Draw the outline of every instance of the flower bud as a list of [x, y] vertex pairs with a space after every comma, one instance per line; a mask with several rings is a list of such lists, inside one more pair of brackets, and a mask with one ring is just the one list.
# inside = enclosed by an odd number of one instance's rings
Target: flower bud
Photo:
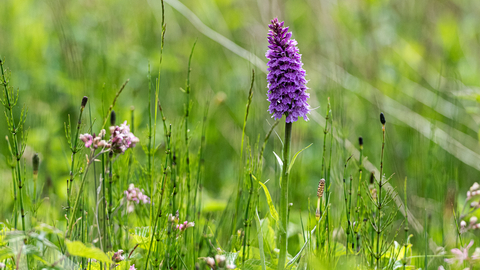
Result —
[[363, 145], [363, 138], [361, 137], [359, 137], [359, 144], [361, 148]]
[[206, 264], [211, 268], [214, 268], [215, 266], [215, 260], [211, 257], [207, 257], [205, 260]]
[[116, 114], [114, 110], [112, 110], [110, 117], [110, 122], [111, 126], [115, 126], [116, 120]]
[[217, 254], [215, 257], [216, 262], [219, 267], [223, 268], [225, 265], [226, 260], [226, 256], [225, 255], [221, 255]]
[[480, 184], [479, 184], [476, 182], [470, 187], [470, 191], [475, 191], [479, 189], [480, 189]]
[[39, 162], [39, 157], [37, 153], [35, 153], [32, 158], [33, 174], [36, 175], [38, 174]]
[[88, 98], [89, 97], [85, 96], [82, 98], [81, 107], [84, 108], [85, 108], [86, 104], [87, 104]]
[[460, 227], [463, 228], [467, 227], [466, 226], [466, 223], [463, 219], [460, 223]]
[[479, 219], [475, 216], [472, 216], [469, 221], [471, 225], [475, 224], [478, 220]]
[[385, 117], [383, 113], [383, 111], [380, 115], [380, 121], [382, 125], [385, 125], [386, 123]]
[[121, 249], [114, 253], [113, 257], [112, 255], [112, 260], [117, 263], [123, 261], [125, 259], [123, 255], [122, 257], [122, 253], [125, 251], [121, 250]]

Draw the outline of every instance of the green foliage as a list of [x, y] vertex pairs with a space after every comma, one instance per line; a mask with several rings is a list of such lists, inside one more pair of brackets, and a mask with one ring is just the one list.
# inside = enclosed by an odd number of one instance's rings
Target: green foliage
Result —
[[68, 253], [73, 256], [83, 257], [84, 258], [94, 259], [100, 262], [109, 263], [113, 262], [112, 261], [106, 254], [99, 249], [95, 247], [91, 246], [87, 246], [81, 242], [79, 241], [72, 241], [66, 240], [65, 243]]
[[[479, 263], [474, 250], [480, 243], [474, 219], [479, 218], [478, 197], [465, 194], [480, 173], [480, 149], [478, 142], [480, 67], [478, 63], [479, 5], [476, 1], [353, 1], [325, 3], [321, 1], [202, 1], [184, 0], [146, 1], [21, 1], [5, 0], [0, 11], [1, 100], [5, 115], [0, 121], [0, 159], [0, 187], [4, 192], [0, 205], [0, 262], [10, 269], [126, 269], [134, 264], [137, 269], [225, 269], [233, 265], [241, 269], [278, 269], [280, 258], [279, 234], [287, 233], [286, 269], [438, 269], [475, 268]], [[266, 108], [266, 32], [272, 13], [284, 20], [298, 42], [308, 75], [311, 111], [308, 122], [301, 120], [294, 124], [291, 140], [291, 163], [284, 164], [283, 119], [273, 122]], [[97, 133], [105, 127], [109, 138], [108, 118], [114, 109], [119, 123], [126, 120], [141, 143], [121, 156], [86, 149], [78, 134]], [[125, 194], [131, 183], [150, 199], [150, 203], [128, 201]], [[448, 264], [444, 259], [455, 259], [452, 247], [463, 251], [473, 238], [474, 242], [464, 262]], [[376, 119], [380, 110], [386, 113], [389, 127], [383, 137]], [[324, 197], [316, 199], [317, 185], [321, 177], [326, 180]], [[283, 169], [290, 175], [286, 202], [280, 205], [282, 192], [286, 190]], [[122, 248], [124, 260], [113, 264], [110, 257]], [[38, 172], [33, 173], [32, 158], [36, 152], [40, 158]], [[364, 150], [353, 143], [361, 135], [365, 140]], [[81, 97], [90, 97], [86, 108], [79, 108]], [[279, 222], [286, 211], [289, 222], [286, 227]], [[406, 177], [410, 180], [403, 190], [397, 189]], [[372, 171], [375, 176], [371, 184], [367, 176]], [[343, 162], [352, 155], [349, 168]], [[383, 171], [395, 174], [385, 178]]]

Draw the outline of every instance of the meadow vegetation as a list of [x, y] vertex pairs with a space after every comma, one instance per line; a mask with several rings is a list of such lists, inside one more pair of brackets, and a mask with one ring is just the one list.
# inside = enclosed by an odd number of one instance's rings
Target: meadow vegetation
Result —
[[4, 190], [0, 205], [0, 268], [13, 269], [453, 269], [480, 269], [480, 148], [479, 144], [480, 46], [480, 4], [473, 1], [332, 1], [178, 0], [115, 1], [5, 0], [0, 4], [0, 97], [5, 112], [0, 123], [0, 189]]

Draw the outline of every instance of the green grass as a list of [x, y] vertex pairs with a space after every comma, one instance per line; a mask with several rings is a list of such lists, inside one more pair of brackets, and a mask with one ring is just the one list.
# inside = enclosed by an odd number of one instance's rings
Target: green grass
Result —
[[[469, 206], [478, 196], [466, 202], [468, 190], [480, 175], [479, 118], [480, 57], [479, 3], [472, 1], [352, 1], [340, 2], [310, 1], [183, 1], [173, 0], [155, 1], [6, 1], [0, 7], [0, 55], [3, 63], [1, 98], [5, 105], [5, 116], [0, 121], [0, 153], [0, 187], [6, 192], [0, 205], [0, 260], [10, 269], [110, 269], [112, 254], [122, 248], [125, 258], [116, 269], [127, 269], [134, 264], [137, 269], [175, 268], [179, 269], [208, 268], [209, 258], [224, 254], [227, 260], [216, 268], [234, 264], [241, 269], [276, 269], [284, 259], [288, 269], [370, 269], [425, 269], [478, 267], [473, 260], [454, 266], [443, 261], [453, 255], [449, 250], [463, 247], [475, 239], [470, 255], [479, 244], [479, 229], [469, 228], [469, 218], [480, 215], [479, 210]], [[291, 142], [285, 142], [284, 117], [279, 123], [270, 118], [266, 96], [266, 59], [268, 22], [275, 16], [286, 22], [298, 42], [307, 75], [312, 110], [308, 122], [300, 120], [292, 126]], [[78, 138], [79, 134], [99, 132], [104, 127], [108, 131], [111, 110], [115, 111], [117, 125], [127, 120], [140, 143], [122, 155], [92, 154]], [[132, 182], [151, 199], [152, 204], [139, 204], [128, 214], [124, 192]], [[325, 179], [325, 193], [320, 202], [321, 219], [316, 220], [317, 188], [321, 178]], [[279, 240], [285, 217], [288, 221], [285, 259], [280, 255], [285, 243]], [[180, 233], [175, 227], [186, 220], [196, 224]], [[40, 162], [38, 174], [33, 173], [32, 159], [37, 152]], [[384, 112], [387, 122], [384, 134], [377, 117]], [[279, 180], [288, 171], [288, 192]], [[83, 95], [89, 98], [85, 109], [79, 108]], [[291, 147], [290, 155], [284, 155], [283, 145]], [[365, 143], [362, 148], [357, 144], [360, 135]], [[468, 228], [460, 227], [463, 219]]]

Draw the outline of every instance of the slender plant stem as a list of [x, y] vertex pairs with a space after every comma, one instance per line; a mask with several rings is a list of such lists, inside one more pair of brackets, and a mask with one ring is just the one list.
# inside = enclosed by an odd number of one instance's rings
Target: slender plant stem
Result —
[[403, 268], [404, 270], [406, 269], [407, 261], [407, 257], [408, 239], [408, 229], [409, 231], [408, 224], [408, 218], [407, 199], [407, 178], [405, 178], [404, 189], [404, 202], [405, 220], [405, 231], [404, 250], [404, 255]]
[[356, 220], [357, 224], [356, 224], [354, 232], [356, 233], [356, 248], [357, 254], [360, 250], [360, 230], [357, 228], [360, 228], [361, 217], [360, 213], [360, 209], [361, 205], [360, 206], [361, 194], [362, 179], [363, 171], [363, 139], [361, 136], [359, 139], [359, 146], [360, 150], [359, 159], [359, 177], [357, 190], [356, 205]]
[[[242, 131], [241, 152], [240, 159], [240, 163], [242, 164], [241, 168], [243, 169], [243, 150], [246, 127], [246, 125], [253, 96], [254, 74], [255, 74], [253, 68], [252, 70], [252, 76], [249, 93], [247, 102], [246, 107], [245, 114]], [[237, 190], [238, 190], [236, 201], [236, 210], [233, 223], [232, 224], [232, 233], [230, 234], [234, 235], [235, 233], [237, 222], [238, 217], [240, 209], [240, 204], [243, 188], [244, 183], [243, 182], [243, 176], [239, 177]]]
[[352, 156], [350, 156], [346, 161], [344, 166], [343, 179], [344, 198], [345, 202], [345, 212], [347, 223], [347, 228], [346, 233], [347, 237], [346, 238], [346, 255], [348, 258], [348, 249], [350, 230], [350, 214], [348, 204], [348, 197], [347, 193], [346, 176], [347, 167], [348, 163]]
[[287, 211], [288, 207], [288, 185], [289, 175], [288, 168], [290, 164], [291, 135], [292, 133], [292, 123], [286, 123], [285, 128], [284, 150], [283, 153], [283, 163], [281, 179], [281, 186], [280, 209], [280, 230], [279, 234], [280, 242], [279, 240], [280, 256], [278, 262], [278, 269], [281, 270], [285, 269], [287, 250], [288, 244], [287, 237], [288, 215]]
[[11, 160], [12, 158], [11, 164], [9, 161], [9, 164], [11, 168], [12, 176], [12, 180], [14, 195], [14, 211], [13, 209], [14, 217], [14, 229], [17, 230], [18, 222], [18, 209], [17, 192], [17, 188], [15, 172], [16, 166], [14, 154], [9, 140], [7, 135], [6, 139], [10, 154], [11, 154]]
[[70, 197], [72, 189], [72, 186], [74, 178], [75, 162], [75, 157], [80, 148], [78, 146], [78, 141], [81, 124], [81, 121], [83, 113], [85, 106], [84, 107], [82, 103], [80, 110], [76, 128], [74, 137], [71, 138], [71, 142], [69, 143], [71, 144], [70, 149], [72, 153], [71, 156], [71, 163], [69, 177], [69, 182], [67, 186], [67, 216], [70, 212], [70, 202], [71, 198]]
[[377, 202], [377, 225], [376, 223], [377, 229], [376, 228], [377, 235], [376, 256], [376, 261], [377, 269], [379, 269], [380, 265], [380, 264], [381, 241], [380, 241], [382, 230], [381, 223], [381, 219], [382, 197], [383, 175], [383, 162], [384, 158], [385, 136], [385, 124], [382, 124], [382, 141], [381, 156], [380, 173], [378, 185], [379, 189], [378, 191]]
[[66, 239], [70, 239], [73, 226], [75, 222], [75, 214], [78, 209], [79, 204], [80, 200], [83, 190], [84, 185], [86, 181], [88, 169], [89, 169], [91, 165], [98, 156], [106, 152], [102, 151], [96, 155], [94, 155], [94, 152], [91, 153], [84, 172], [82, 176], [82, 178], [78, 192], [75, 201], [74, 205], [73, 210], [70, 214], [70, 216], [68, 220], [68, 224], [66, 234]]
[[13, 114], [13, 107], [14, 105], [11, 99], [10, 94], [8, 90], [6, 78], [4, 72], [3, 64], [3, 60], [0, 58], [0, 64], [2, 76], [2, 81], [4, 88], [6, 100], [6, 107], [9, 112], [9, 116], [10, 120], [9, 121], [11, 125], [10, 131], [12, 135], [12, 138], [14, 142], [14, 146], [13, 148], [16, 161], [17, 177], [17, 182], [19, 189], [20, 211], [22, 223], [22, 229], [24, 232], [26, 228], [25, 225], [25, 215], [23, 203], [22, 188], [21, 163], [21, 157], [23, 153], [19, 148], [18, 141], [18, 134], [16, 134], [20, 131], [16, 129], [18, 128], [16, 125]]

